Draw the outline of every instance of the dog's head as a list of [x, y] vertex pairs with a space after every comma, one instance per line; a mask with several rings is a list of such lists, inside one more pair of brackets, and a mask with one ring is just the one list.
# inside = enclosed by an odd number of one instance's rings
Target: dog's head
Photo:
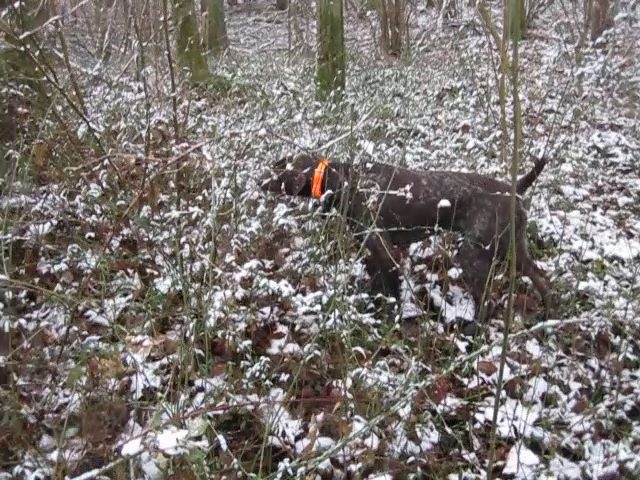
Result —
[[321, 158], [307, 154], [300, 154], [295, 156], [290, 156], [284, 157], [276, 162], [272, 168], [273, 175], [261, 184], [261, 188], [265, 191], [290, 195], [311, 196], [312, 182], [315, 169]]

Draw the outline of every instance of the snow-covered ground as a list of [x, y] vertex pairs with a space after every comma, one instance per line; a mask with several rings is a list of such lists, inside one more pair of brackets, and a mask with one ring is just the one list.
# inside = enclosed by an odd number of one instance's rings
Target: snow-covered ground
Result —
[[[348, 18], [349, 71], [346, 98], [337, 106], [315, 102], [312, 59], [300, 46], [288, 52], [286, 14], [261, 1], [249, 9], [241, 4], [227, 12], [231, 51], [212, 68], [222, 79], [208, 89], [189, 92], [183, 84], [177, 101], [182, 140], [175, 143], [167, 68], [150, 64], [145, 72], [152, 101], [148, 116], [143, 85], [128, 74], [109, 78], [101, 66], [84, 65], [83, 82], [88, 119], [111, 155], [87, 152], [84, 163], [78, 163], [64, 135], [51, 141], [47, 158], [34, 154], [34, 184], [17, 178], [0, 200], [4, 221], [0, 353], [0, 392], [3, 419], [0, 433], [0, 478], [73, 477], [108, 465], [121, 478], [243, 478], [254, 474], [261, 478], [407, 478], [485, 478], [503, 328], [500, 318], [478, 327], [472, 337], [452, 319], [472, 316], [468, 295], [438, 250], [446, 238], [428, 239], [411, 247], [407, 268], [417, 304], [431, 294], [432, 312], [411, 320], [396, 319], [373, 309], [359, 252], [337, 216], [322, 217], [311, 201], [267, 196], [258, 187], [274, 159], [311, 147], [338, 161], [372, 160], [428, 169], [474, 170], [506, 179], [507, 166], [500, 164], [500, 117], [492, 45], [470, 10], [457, 24], [438, 30], [437, 11], [419, 10], [412, 15], [413, 46], [409, 60], [393, 61], [372, 58], [372, 17]], [[543, 324], [531, 313], [518, 316], [512, 330], [497, 418], [496, 477], [504, 478], [608, 479], [640, 476], [640, 86], [638, 9], [618, 14], [615, 25], [596, 46], [576, 44], [575, 28], [559, 4], [538, 19], [521, 47], [521, 98], [524, 121], [524, 172], [542, 153], [552, 159], [531, 191], [531, 251], [550, 276], [563, 308]], [[86, 125], [75, 118], [81, 143], [96, 145]], [[522, 283], [517, 304], [535, 302]], [[311, 40], [314, 21], [301, 22]], [[148, 126], [151, 151], [143, 155]]]

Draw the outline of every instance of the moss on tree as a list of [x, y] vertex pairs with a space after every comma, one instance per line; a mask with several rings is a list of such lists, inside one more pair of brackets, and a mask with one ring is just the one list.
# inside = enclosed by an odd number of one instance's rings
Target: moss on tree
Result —
[[226, 29], [223, 0], [207, 0], [207, 47], [209, 51], [217, 55], [219, 55], [227, 49], [229, 44]]
[[189, 71], [190, 79], [193, 83], [204, 83], [209, 77], [209, 72], [207, 62], [202, 50], [200, 36], [195, 16], [194, 4], [193, 0], [174, 0], [174, 15], [177, 31], [177, 50], [178, 62], [181, 67]]
[[316, 77], [316, 91], [319, 98], [324, 99], [332, 92], [344, 89], [346, 68], [344, 41], [343, 6], [342, 0], [318, 0], [318, 47]]
[[527, 26], [527, 18], [524, 0], [509, 0], [509, 7], [511, 34], [511, 39], [515, 41], [519, 41], [523, 39]]

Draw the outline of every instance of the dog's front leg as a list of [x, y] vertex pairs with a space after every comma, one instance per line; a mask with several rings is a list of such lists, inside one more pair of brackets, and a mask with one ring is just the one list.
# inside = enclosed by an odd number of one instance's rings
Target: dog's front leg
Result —
[[355, 234], [356, 239], [368, 250], [364, 260], [366, 270], [371, 280], [371, 287], [372, 293], [395, 297], [400, 302], [400, 280], [395, 250], [389, 234], [383, 227], [384, 223], [380, 217], [380, 205], [370, 197], [364, 194], [353, 183], [339, 193], [340, 207], [348, 219], [352, 230]]
[[365, 264], [366, 270], [371, 279], [371, 288], [374, 293], [380, 293], [386, 296], [394, 296], [399, 302], [400, 298], [400, 281], [398, 269], [398, 264], [389, 236], [387, 232], [371, 232], [367, 234], [364, 244], [369, 253], [365, 258]]

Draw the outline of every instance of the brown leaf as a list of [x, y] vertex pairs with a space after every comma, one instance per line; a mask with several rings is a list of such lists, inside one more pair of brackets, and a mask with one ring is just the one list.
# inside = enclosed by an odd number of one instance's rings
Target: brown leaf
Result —
[[47, 168], [50, 154], [49, 147], [45, 142], [39, 142], [34, 145], [32, 149], [32, 153], [33, 163], [36, 170], [41, 172]]
[[478, 366], [477, 364], [478, 371], [486, 375], [490, 376], [497, 372], [498, 368], [497, 367], [493, 362], [485, 361], [478, 361]]
[[607, 439], [608, 435], [607, 431], [602, 421], [599, 420], [594, 422], [593, 429], [592, 439], [594, 442], [598, 442], [603, 439]]
[[132, 261], [124, 259], [116, 259], [111, 265], [111, 271], [114, 272], [122, 271], [133, 270], [135, 269], [135, 265]]
[[504, 389], [508, 396], [513, 399], [521, 399], [525, 391], [526, 383], [521, 377], [514, 377], [505, 383]]
[[580, 414], [584, 412], [589, 406], [589, 402], [586, 397], [583, 396], [577, 400], [572, 409], [572, 413]]
[[424, 389], [420, 389], [416, 394], [414, 398], [414, 405], [416, 409], [421, 411], [425, 409], [428, 405], [428, 401], [429, 399], [427, 394]]
[[583, 337], [575, 337], [573, 343], [573, 347], [575, 351], [582, 354], [586, 354], [590, 353], [591, 348], [590, 343], [586, 341]]
[[165, 337], [162, 342], [162, 350], [165, 355], [171, 355], [177, 352], [178, 348], [178, 342], [174, 339], [167, 337]]
[[533, 360], [529, 365], [529, 374], [533, 376], [537, 376], [541, 374], [547, 370], [542, 366], [542, 363], [538, 360]]
[[98, 380], [103, 379], [108, 379], [121, 378], [124, 373], [124, 368], [120, 359], [116, 357], [112, 358], [108, 358], [93, 356], [88, 360], [87, 367], [87, 372], [90, 378]]
[[506, 445], [497, 445], [495, 451], [495, 461], [499, 462], [503, 462], [506, 460], [510, 447]]
[[596, 336], [595, 341], [595, 350], [597, 357], [601, 360], [605, 358], [610, 354], [611, 350], [611, 342], [609, 334], [605, 331], [599, 331]]
[[247, 332], [251, 339], [254, 347], [254, 351], [259, 354], [265, 354], [267, 350], [271, 344], [271, 337], [274, 332], [275, 326], [271, 324], [256, 326], [258, 325], [251, 325], [247, 328]]
[[215, 338], [210, 341], [210, 350], [212, 355], [220, 357], [227, 357], [228, 353], [228, 348], [227, 341], [219, 338]]
[[286, 337], [287, 336], [287, 332], [285, 331], [276, 331], [271, 335], [271, 339], [281, 339]]
[[346, 419], [338, 415], [330, 413], [325, 413], [322, 419], [318, 424], [318, 427], [320, 435], [329, 437], [337, 440], [349, 434], [351, 427]]
[[144, 298], [147, 289], [145, 285], [143, 284], [136, 288], [133, 292], [132, 299], [135, 301]]
[[534, 314], [538, 312], [540, 308], [538, 301], [533, 297], [526, 294], [517, 294], [514, 300], [514, 308], [516, 312], [524, 316], [528, 316]]
[[218, 362], [213, 365], [211, 371], [211, 376], [216, 377], [224, 375], [226, 371], [226, 362]]
[[340, 388], [331, 385], [327, 385], [326, 390], [326, 394], [327, 398], [331, 399], [337, 402], [341, 401], [343, 397], [343, 394]]
[[309, 398], [314, 397], [315, 393], [312, 387], [307, 385], [302, 388], [299, 396], [302, 398]]
[[94, 445], [111, 441], [116, 438], [121, 431], [128, 418], [129, 414], [128, 408], [125, 401], [117, 397], [112, 399], [102, 398], [90, 398], [85, 400], [81, 408], [81, 429], [83, 437], [90, 443]]
[[445, 399], [447, 395], [452, 389], [452, 385], [449, 380], [444, 377], [438, 377], [434, 383], [429, 388], [428, 386], [427, 394], [431, 401], [437, 404], [441, 403]]
[[65, 270], [61, 275], [60, 278], [60, 282], [68, 285], [72, 283], [74, 279], [73, 273], [69, 270]]

